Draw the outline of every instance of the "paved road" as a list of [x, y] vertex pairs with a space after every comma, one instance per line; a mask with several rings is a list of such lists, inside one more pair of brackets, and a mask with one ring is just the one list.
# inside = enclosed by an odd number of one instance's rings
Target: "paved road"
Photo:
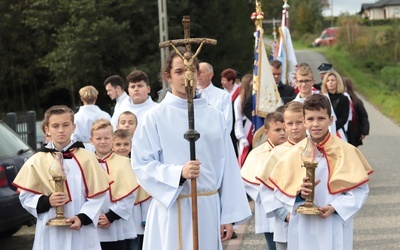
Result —
[[[400, 152], [399, 148], [400, 144], [400, 127], [384, 116], [376, 109], [364, 100], [364, 103], [370, 117], [371, 128], [370, 135], [366, 137], [364, 144], [360, 148], [375, 171], [371, 176], [371, 181], [369, 182], [370, 192], [369, 196], [364, 206], [356, 217], [354, 223], [354, 249], [365, 250], [373, 250], [400, 249], [400, 170], [399, 166]], [[263, 236], [254, 234], [254, 217], [246, 225], [242, 225], [237, 228], [238, 238], [224, 244], [224, 249], [229, 250], [257, 250], [266, 249], [265, 240]], [[8, 239], [0, 239], [0, 248], [3, 250], [24, 250], [31, 249], [33, 237], [33, 228], [23, 228], [14, 236]], [[316, 82], [320, 81], [317, 68], [322, 62], [327, 62], [323, 56], [317, 53], [306, 51], [297, 51], [297, 57], [299, 62], [308, 62], [312, 68], [315, 74]]]
[[[365, 250], [373, 250], [400, 249], [400, 169], [399, 165], [400, 153], [400, 127], [383, 115], [374, 107], [363, 99], [366, 108], [369, 115], [371, 128], [370, 135], [365, 138], [364, 145], [359, 147], [373, 168], [374, 172], [369, 183], [370, 193], [368, 198], [365, 204], [355, 218], [354, 223], [354, 249]], [[238, 239], [232, 240], [225, 245], [224, 249], [229, 250], [257, 250], [266, 249], [266, 244], [263, 235], [254, 235], [254, 221], [250, 220], [245, 226], [241, 226], [238, 230], [244, 234], [239, 234]], [[328, 62], [321, 54], [310, 51], [296, 51], [296, 54], [298, 62], [308, 62], [312, 68], [315, 75], [316, 82], [321, 81], [317, 69], [321, 62]]]
[[8, 238], [0, 239], [0, 249], [3, 250], [28, 250], [32, 249], [33, 242], [34, 236], [34, 230], [35, 226], [30, 227], [24, 226], [15, 234], [11, 237]]

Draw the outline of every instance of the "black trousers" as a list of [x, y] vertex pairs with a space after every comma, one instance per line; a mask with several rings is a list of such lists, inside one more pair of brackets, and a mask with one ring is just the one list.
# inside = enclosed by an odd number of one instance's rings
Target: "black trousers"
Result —
[[102, 250], [126, 250], [127, 248], [127, 241], [125, 240], [121, 241], [109, 242], [100, 242]]

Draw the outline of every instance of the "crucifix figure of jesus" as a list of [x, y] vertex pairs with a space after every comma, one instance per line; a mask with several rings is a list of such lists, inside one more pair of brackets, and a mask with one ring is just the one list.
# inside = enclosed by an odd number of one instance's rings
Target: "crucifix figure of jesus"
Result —
[[193, 95], [194, 78], [193, 71], [193, 64], [194, 60], [200, 52], [202, 47], [207, 40], [206, 38], [203, 38], [199, 46], [194, 55], [192, 55], [190, 51], [186, 51], [183, 55], [180, 52], [173, 43], [170, 43], [170, 45], [184, 62], [185, 70], [185, 83], [186, 91], [190, 91], [186, 94], [192, 97]]
[[[190, 16], [184, 16], [182, 21], [184, 32], [184, 39], [170, 40], [159, 44], [160, 48], [171, 46], [183, 61], [185, 68], [185, 83], [188, 101], [192, 102], [193, 96], [193, 86], [194, 82], [193, 69], [193, 63], [195, 58], [197, 57], [201, 50], [203, 45], [206, 44], [216, 45], [217, 43], [216, 39], [202, 38], [190, 38]], [[195, 53], [196, 54], [192, 54], [191, 49], [191, 44], [200, 44]], [[185, 45], [185, 51], [183, 54], [175, 47], [180, 45]]]
[[[190, 143], [190, 160], [196, 160], [195, 142], [201, 135], [194, 129], [194, 114], [193, 97], [194, 85], [193, 64], [195, 59], [200, 52], [203, 45], [208, 44], [216, 45], [217, 41], [213, 39], [203, 38], [190, 38], [190, 16], [184, 16], [182, 21], [184, 32], [184, 39], [172, 40], [158, 44], [160, 48], [171, 46], [182, 60], [183, 60], [185, 69], [185, 89], [187, 97], [188, 107], [188, 119], [189, 127], [188, 131], [184, 134], [184, 138]], [[198, 230], [197, 195], [197, 188], [196, 179], [191, 179], [191, 189], [192, 211], [193, 239], [193, 249], [198, 250]], [[200, 44], [194, 55], [191, 51], [191, 44]], [[185, 51], [183, 54], [176, 48], [180, 45], [185, 45]]]

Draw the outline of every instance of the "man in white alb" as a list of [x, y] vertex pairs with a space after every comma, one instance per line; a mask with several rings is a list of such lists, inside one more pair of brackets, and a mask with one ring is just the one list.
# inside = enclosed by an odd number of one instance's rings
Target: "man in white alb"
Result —
[[114, 112], [111, 119], [111, 123], [115, 129], [118, 123], [118, 111], [121, 105], [125, 100], [129, 99], [129, 97], [124, 90], [124, 82], [122, 78], [120, 76], [116, 75], [112, 75], [105, 80], [104, 83], [107, 93], [111, 100], [116, 100], [116, 104], [114, 108]]

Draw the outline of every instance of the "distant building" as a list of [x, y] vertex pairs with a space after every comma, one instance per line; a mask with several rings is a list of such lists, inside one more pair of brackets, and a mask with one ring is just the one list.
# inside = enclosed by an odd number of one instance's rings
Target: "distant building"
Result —
[[371, 4], [362, 4], [361, 11], [358, 13], [363, 17], [361, 18], [366, 18], [370, 20], [378, 20], [387, 19], [400, 18], [400, 0], [380, 0], [376, 2]]

